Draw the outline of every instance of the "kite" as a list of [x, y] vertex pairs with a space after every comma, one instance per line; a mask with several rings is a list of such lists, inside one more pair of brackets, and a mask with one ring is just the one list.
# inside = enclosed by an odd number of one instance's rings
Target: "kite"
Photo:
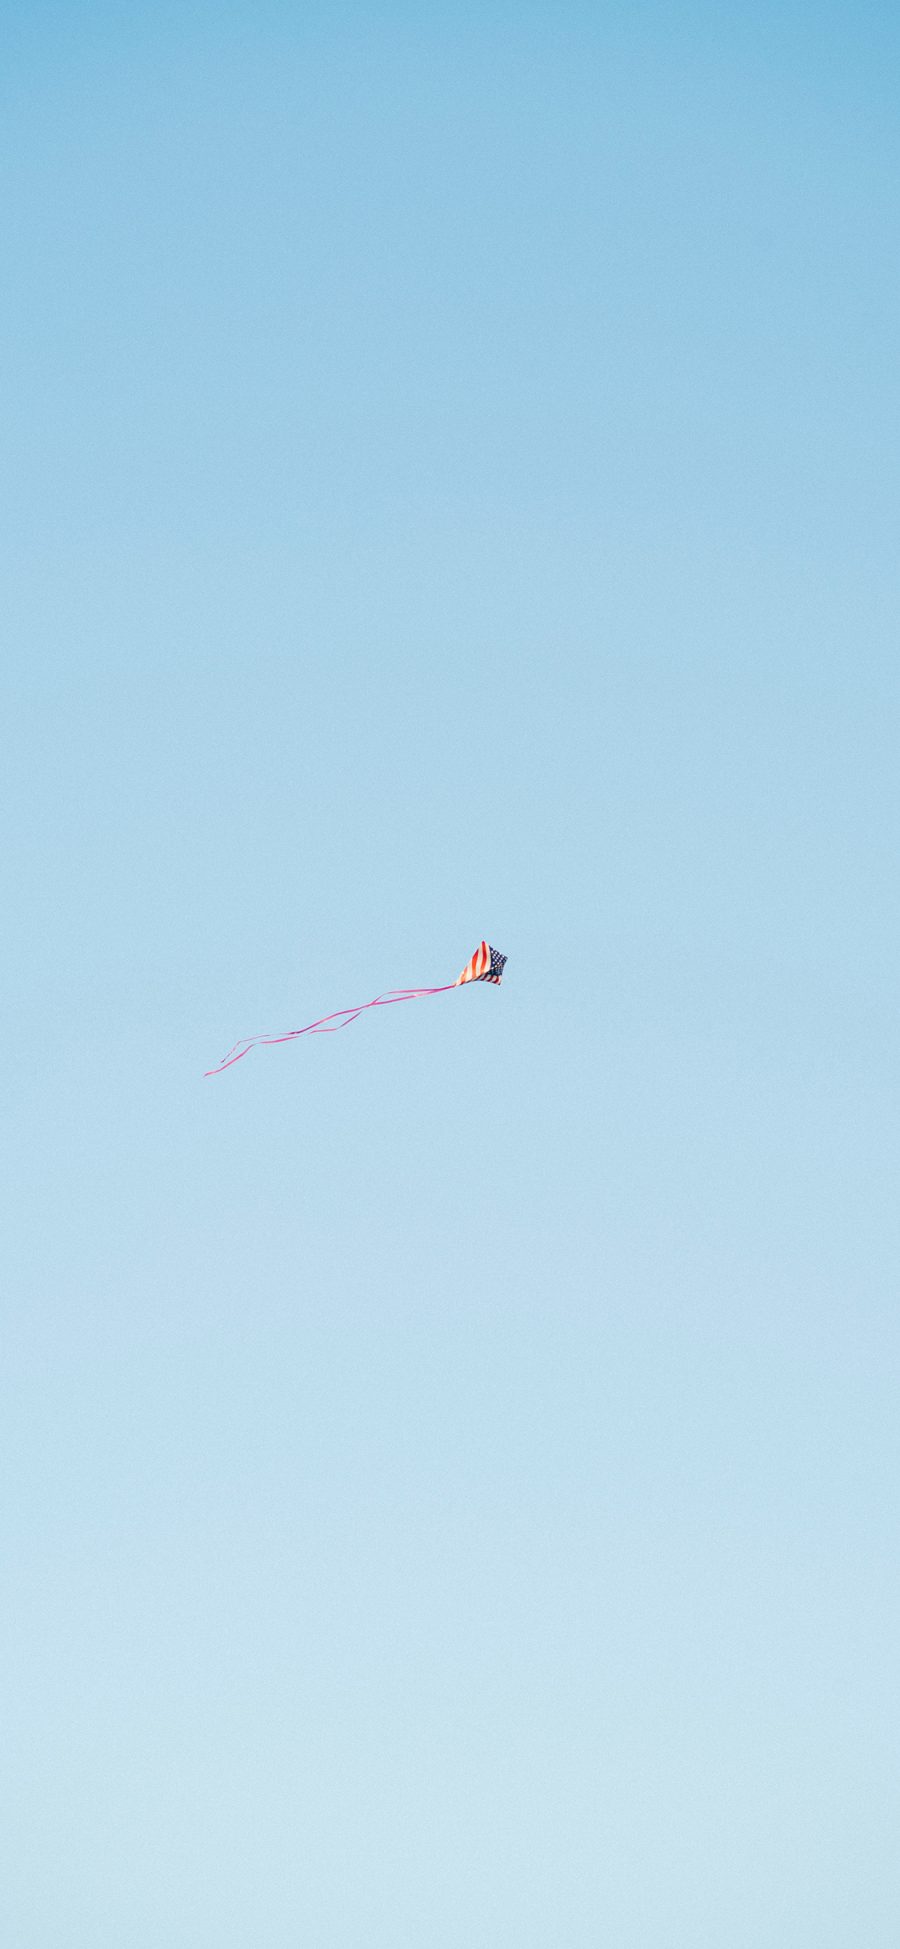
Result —
[[255, 1047], [273, 1045], [292, 1041], [309, 1034], [332, 1033], [347, 1026], [367, 1010], [445, 993], [472, 981], [483, 981], [495, 985], [500, 985], [507, 958], [483, 940], [455, 981], [438, 987], [401, 989], [387, 992], [366, 1003], [329, 1014], [301, 1028], [278, 1034], [264, 1032], [238, 1041], [219, 1064], [203, 1074], [210, 1076], [218, 1074], [239, 1061]]

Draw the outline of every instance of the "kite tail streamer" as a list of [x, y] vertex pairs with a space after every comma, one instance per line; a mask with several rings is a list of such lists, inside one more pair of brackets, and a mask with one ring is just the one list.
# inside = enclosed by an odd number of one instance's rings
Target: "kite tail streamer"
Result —
[[207, 1077], [216, 1075], [243, 1059], [254, 1047], [275, 1045], [291, 1041], [312, 1033], [332, 1033], [351, 1024], [364, 1012], [370, 1009], [437, 995], [452, 990], [458, 983], [450, 983], [438, 987], [405, 989], [389, 991], [362, 1005], [333, 1012], [301, 1028], [278, 1034], [265, 1032], [239, 1040], [226, 1055], [219, 1064], [203, 1074]]

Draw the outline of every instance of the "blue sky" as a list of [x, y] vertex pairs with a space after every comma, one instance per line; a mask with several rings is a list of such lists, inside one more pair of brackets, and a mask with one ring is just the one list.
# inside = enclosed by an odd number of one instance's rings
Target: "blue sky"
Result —
[[[22, 1949], [397, 1949], [767, 1949], [894, 1949], [898, 1933], [897, 947], [897, 31], [888, 9], [326, 9], [3, 10], [3, 890], [6, 942], [2, 1434], [4, 1938]], [[292, 1026], [391, 986], [451, 980], [483, 934], [510, 956], [506, 981], [363, 1019], [345, 1034], [260, 1053], [211, 1083], [201, 1073], [241, 1033]]]

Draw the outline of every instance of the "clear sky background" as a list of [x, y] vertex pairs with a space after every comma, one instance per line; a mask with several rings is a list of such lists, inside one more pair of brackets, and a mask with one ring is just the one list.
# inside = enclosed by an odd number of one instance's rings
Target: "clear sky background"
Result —
[[[895, 12], [859, 6], [2, 7], [3, 1127], [1, 1939], [19, 1949], [895, 1949], [900, 1936], [898, 1335], [898, 41]], [[201, 1073], [243, 1032], [291, 1027], [392, 986], [451, 981], [483, 934], [510, 956], [506, 981], [364, 1018], [345, 1034], [265, 1052], [207, 1083]]]

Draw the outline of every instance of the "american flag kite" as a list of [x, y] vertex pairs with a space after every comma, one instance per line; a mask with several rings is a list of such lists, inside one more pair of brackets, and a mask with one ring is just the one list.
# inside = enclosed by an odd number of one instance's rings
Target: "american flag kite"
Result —
[[431, 988], [413, 988], [387, 992], [354, 1008], [340, 1010], [319, 1019], [302, 1028], [276, 1034], [265, 1032], [243, 1039], [234, 1045], [221, 1062], [204, 1075], [209, 1076], [217, 1074], [241, 1060], [254, 1047], [288, 1042], [308, 1034], [330, 1033], [347, 1026], [366, 1010], [444, 993], [472, 981], [483, 981], [500, 986], [507, 957], [483, 941], [454, 982]]
[[472, 980], [483, 980], [499, 986], [507, 957], [499, 953], [483, 941], [457, 979], [454, 987]]

